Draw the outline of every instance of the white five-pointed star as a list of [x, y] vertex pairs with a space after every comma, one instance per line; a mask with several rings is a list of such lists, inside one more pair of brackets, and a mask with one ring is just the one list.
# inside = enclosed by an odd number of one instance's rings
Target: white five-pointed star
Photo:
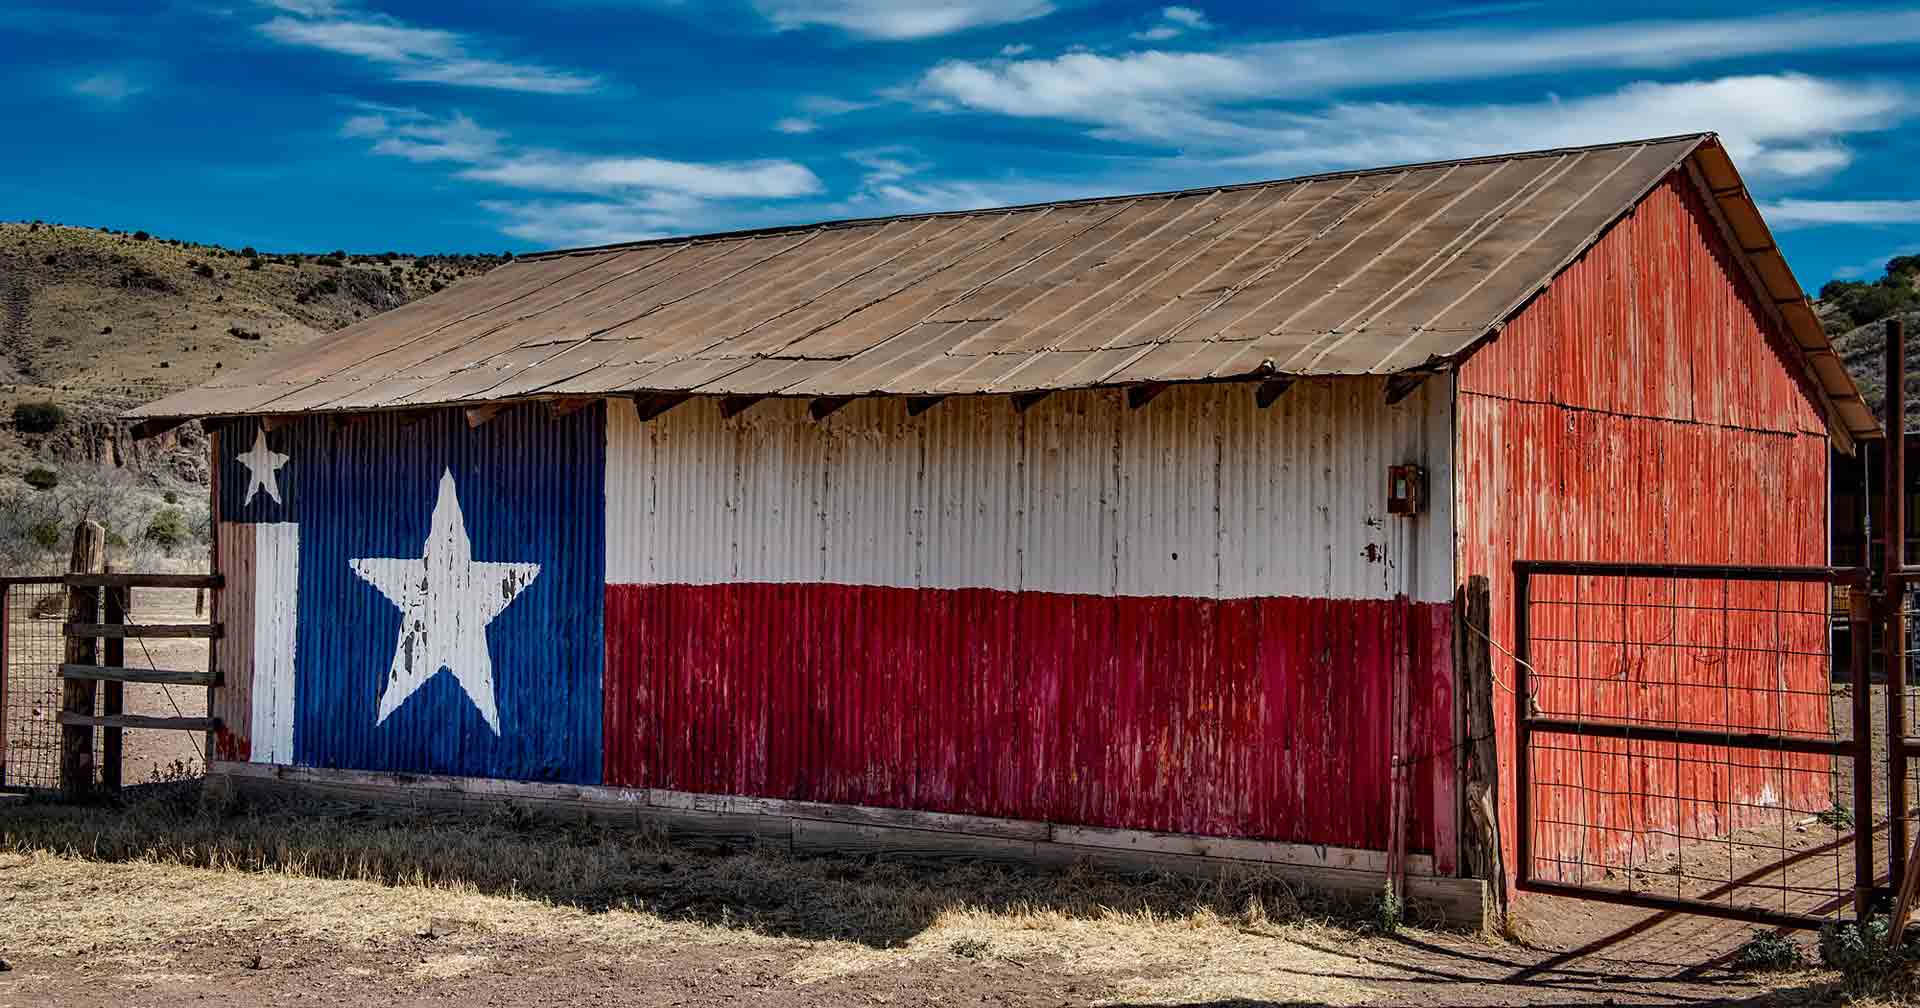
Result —
[[418, 559], [376, 558], [351, 559], [352, 569], [402, 611], [402, 620], [390, 673], [379, 700], [376, 724], [380, 723], [440, 670], [448, 669], [495, 734], [500, 734], [492, 664], [485, 631], [490, 622], [530, 585], [540, 571], [540, 564], [473, 561], [470, 542], [450, 469], [441, 478], [427, 536]]
[[250, 504], [256, 494], [264, 490], [276, 505], [282, 502], [277, 483], [276, 471], [287, 463], [289, 455], [272, 451], [268, 446], [265, 429], [260, 428], [253, 446], [248, 452], [236, 456], [235, 460], [249, 469], [250, 476], [242, 506]]

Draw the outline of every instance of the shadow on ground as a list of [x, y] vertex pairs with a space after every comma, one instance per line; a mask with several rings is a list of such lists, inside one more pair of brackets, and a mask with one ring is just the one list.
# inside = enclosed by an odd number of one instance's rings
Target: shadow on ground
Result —
[[567, 820], [493, 802], [467, 810], [412, 810], [347, 802], [202, 801], [198, 780], [128, 788], [116, 802], [85, 806], [34, 800], [12, 807], [0, 825], [0, 850], [49, 852], [103, 861], [151, 859], [191, 866], [469, 889], [488, 894], [527, 897], [590, 911], [633, 909], [662, 917], [810, 940], [844, 940], [876, 948], [897, 948], [952, 909], [1012, 914], [1051, 914], [1090, 919], [1121, 914], [1171, 920], [1209, 912], [1224, 920], [1283, 921], [1311, 917], [1360, 922], [1363, 908], [1312, 896], [1267, 873], [1233, 871], [1207, 879], [963, 862], [932, 862], [860, 856], [796, 856], [760, 845], [695, 851], [654, 830], [587, 819]]

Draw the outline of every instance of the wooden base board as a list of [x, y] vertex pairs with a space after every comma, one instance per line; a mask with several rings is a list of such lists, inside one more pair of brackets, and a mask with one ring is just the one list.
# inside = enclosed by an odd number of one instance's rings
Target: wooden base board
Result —
[[[1368, 900], [1380, 893], [1386, 870], [1386, 852], [1314, 845], [1090, 827], [957, 814], [687, 792], [295, 767], [216, 761], [209, 767], [208, 788], [254, 795], [303, 795], [430, 808], [474, 808], [486, 803], [514, 803], [531, 811], [571, 817], [585, 816], [663, 829], [674, 842], [693, 847], [775, 846], [794, 853], [854, 853], [938, 861], [990, 861], [1049, 866], [1086, 865], [1116, 871], [1162, 871], [1187, 875], [1253, 870], [1267, 872], [1298, 885], [1348, 899]], [[1450, 926], [1480, 930], [1488, 925], [1486, 881], [1435, 876], [1430, 855], [1407, 855], [1407, 901], [1432, 910]]]

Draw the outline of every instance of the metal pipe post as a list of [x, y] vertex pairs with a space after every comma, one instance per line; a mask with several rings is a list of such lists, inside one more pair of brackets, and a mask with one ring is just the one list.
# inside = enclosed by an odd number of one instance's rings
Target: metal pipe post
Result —
[[1906, 583], [1901, 574], [1906, 564], [1905, 389], [1906, 362], [1903, 321], [1897, 317], [1885, 321], [1887, 436], [1884, 443], [1883, 490], [1885, 496], [1884, 525], [1886, 542], [1883, 598], [1886, 700], [1887, 776], [1889, 815], [1889, 883], [1898, 892], [1904, 875], [1908, 844], [1907, 757], [1902, 743], [1906, 736], [1905, 688], [1907, 680], [1908, 651], [1904, 607]]

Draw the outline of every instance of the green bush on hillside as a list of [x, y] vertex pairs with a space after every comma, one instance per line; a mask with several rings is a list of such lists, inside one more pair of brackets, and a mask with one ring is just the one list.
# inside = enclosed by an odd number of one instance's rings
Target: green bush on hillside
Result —
[[49, 401], [40, 402], [20, 402], [15, 405], [13, 411], [13, 419], [16, 429], [25, 433], [42, 434], [49, 433], [58, 428], [66, 419], [66, 412], [59, 404]]
[[1887, 262], [1884, 276], [1873, 282], [1841, 280], [1831, 281], [1821, 288], [1819, 295], [1821, 301], [1839, 308], [1841, 322], [1852, 328], [1869, 324], [1902, 312], [1920, 310], [1920, 286], [1916, 286], [1916, 278], [1920, 276], [1920, 255], [1898, 256]]
[[171, 549], [188, 541], [192, 536], [184, 515], [178, 508], [165, 508], [156, 515], [146, 529], [144, 537], [149, 542], [166, 549]]

